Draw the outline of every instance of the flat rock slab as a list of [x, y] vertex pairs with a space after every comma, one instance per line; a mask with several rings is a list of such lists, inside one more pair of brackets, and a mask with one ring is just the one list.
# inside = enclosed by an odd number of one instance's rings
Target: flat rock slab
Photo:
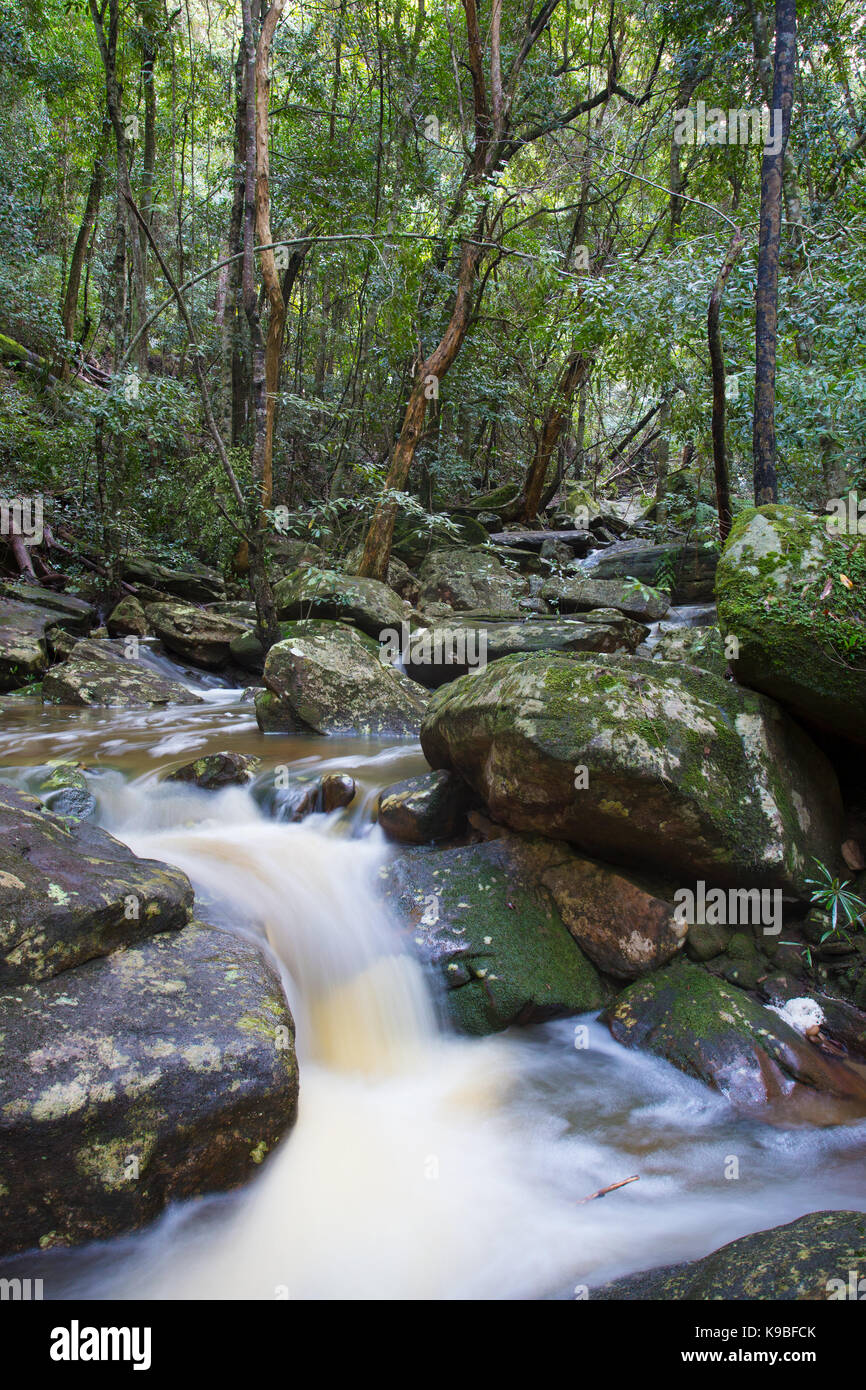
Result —
[[50, 669], [43, 680], [42, 695], [45, 703], [81, 706], [138, 708], [171, 704], [196, 704], [202, 702], [200, 696], [181, 683], [170, 679], [126, 654], [127, 649], [123, 639], [82, 640], [76, 644], [66, 662]]
[[98, 827], [48, 812], [37, 798], [7, 786], [0, 786], [0, 987], [21, 981], [41, 980], [154, 933], [184, 927], [192, 910], [193, 890], [181, 870], [135, 856], [129, 848]]
[[667, 567], [675, 577], [670, 599], [673, 604], [695, 604], [712, 601], [719, 554], [715, 545], [696, 544], [647, 546], [630, 541], [618, 542], [588, 559], [583, 567], [587, 573], [598, 579], [619, 579], [632, 577], [649, 586], [657, 584], [660, 572]]
[[61, 626], [72, 632], [87, 633], [96, 621], [96, 611], [90, 603], [77, 597], [36, 585], [27, 585], [0, 581], [0, 596], [46, 609], [52, 614], [51, 622]]
[[587, 530], [565, 529], [556, 530], [498, 531], [490, 534], [489, 539], [492, 545], [502, 548], [516, 547], [522, 549], [540, 551], [545, 542], [551, 541], [564, 544], [577, 556], [585, 556], [594, 542], [594, 536]]
[[197, 922], [178, 932], [164, 933], [38, 984], [22, 985], [0, 994], [0, 1249], [3, 1253], [105, 1238], [153, 1219], [169, 1201], [232, 1187], [246, 1180], [295, 1119], [298, 1083], [293, 1024], [277, 977], [253, 944]]

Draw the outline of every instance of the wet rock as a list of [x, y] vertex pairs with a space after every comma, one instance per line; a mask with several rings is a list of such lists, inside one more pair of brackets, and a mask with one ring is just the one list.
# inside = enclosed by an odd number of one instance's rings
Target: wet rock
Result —
[[612, 608], [641, 623], [651, 623], [663, 618], [670, 605], [669, 595], [639, 583], [635, 584], [625, 579], [599, 579], [581, 572], [573, 572], [547, 580], [542, 588], [542, 596], [547, 603], [562, 612], [581, 612], [608, 607]]
[[520, 603], [528, 594], [528, 583], [526, 578], [505, 567], [496, 556], [485, 550], [450, 547], [433, 550], [428, 554], [418, 572], [420, 589], [418, 608], [430, 617], [441, 616], [448, 617], [453, 612], [470, 612], [489, 618], [515, 618], [523, 616], [527, 609]]
[[686, 952], [690, 959], [699, 962], [709, 961], [719, 956], [725, 951], [731, 931], [726, 927], [718, 924], [709, 924], [696, 922], [689, 927], [686, 945]]
[[80, 706], [121, 707], [135, 708], [173, 704], [193, 704], [202, 702], [200, 696], [179, 682], [171, 680], [127, 655], [126, 642], [134, 639], [84, 640], [77, 643], [67, 661], [49, 670], [43, 679], [42, 694], [44, 703]]
[[249, 1177], [295, 1119], [298, 1083], [292, 1022], [277, 978], [253, 944], [194, 922], [178, 932], [165, 932], [42, 982], [19, 985], [0, 994], [0, 1229], [3, 1252], [104, 1239], [153, 1219], [169, 1202], [235, 1186]]
[[712, 1086], [738, 1105], [750, 1107], [774, 1103], [780, 1113], [794, 1109], [805, 1093], [814, 1092], [851, 1103], [859, 1114], [866, 1113], [866, 1081], [849, 1067], [824, 1055], [775, 1013], [692, 963], [680, 959], [658, 972], [629, 986], [603, 1017], [615, 1039], [628, 1047], [645, 1049], [669, 1061], [688, 1074]]
[[7, 786], [0, 786], [0, 985], [40, 980], [155, 933], [182, 927], [189, 918], [194, 894], [182, 871], [134, 855], [131, 850], [98, 827], [48, 812], [37, 798]]
[[[862, 536], [828, 533], [827, 520], [780, 505], [744, 512], [735, 523], [717, 572], [717, 596], [720, 626], [724, 634], [736, 638], [740, 650], [731, 663], [738, 681], [774, 697], [803, 719], [860, 744], [866, 744], [866, 652], [863, 639], [866, 610], [865, 585], [849, 575], [863, 551]], [[840, 575], [853, 583], [849, 590]]]
[[141, 557], [136, 557], [126, 561], [122, 570], [122, 577], [128, 582], [144, 586], [150, 590], [159, 591], [190, 603], [207, 603], [225, 598], [225, 583], [218, 571], [201, 564], [181, 569], [172, 568], [159, 562]]
[[380, 662], [377, 646], [354, 628], [339, 623], [309, 622], [295, 625], [292, 635], [270, 649], [263, 669], [267, 691], [256, 697], [257, 720], [262, 731], [302, 731], [330, 735], [417, 735], [426, 702], [419, 686], [393, 667]]
[[121, 600], [111, 612], [106, 624], [110, 637], [131, 636], [146, 637], [150, 631], [144, 607], [138, 598], [130, 595]]
[[390, 838], [407, 843], [423, 844], [448, 839], [460, 833], [464, 826], [469, 793], [465, 783], [455, 774], [445, 771], [438, 771], [403, 781], [384, 790], [378, 799], [378, 823]]
[[387, 899], [404, 927], [408, 945], [434, 973], [444, 990], [449, 1015], [460, 1032], [486, 1034], [519, 1024], [598, 1009], [606, 993], [595, 970], [567, 930], [553, 898], [539, 878], [544, 871], [563, 857], [562, 848], [545, 841], [509, 836], [486, 843], [448, 850], [406, 849], [382, 870]]
[[166, 647], [194, 665], [209, 668], [219, 667], [229, 661], [231, 642], [249, 631], [249, 623], [209, 610], [199, 609], [183, 604], [149, 604], [145, 611], [150, 626]]
[[494, 819], [517, 831], [533, 831], [570, 841], [593, 857], [673, 876], [681, 887], [702, 878], [708, 883], [773, 888], [808, 899], [812, 856], [835, 863], [841, 822], [841, 798], [832, 766], [806, 735], [769, 700], [695, 668], [634, 657], [537, 655], [508, 657], [435, 692], [422, 726], [421, 742], [431, 767], [457, 770], [483, 800]]
[[74, 819], [91, 819], [96, 813], [96, 800], [79, 765], [71, 762], [57, 762], [50, 773], [40, 780], [36, 787], [40, 800], [55, 814]]
[[758, 1301], [819, 1301], [863, 1298], [857, 1281], [866, 1263], [866, 1214], [853, 1211], [820, 1211], [807, 1214], [788, 1224], [743, 1236], [697, 1261], [653, 1269], [612, 1282], [591, 1291], [590, 1300], [618, 1300], [693, 1301], [704, 1300]]
[[245, 785], [253, 779], [261, 767], [261, 758], [232, 752], [222, 752], [203, 756], [171, 773], [165, 780], [191, 783], [205, 790], [218, 790], [230, 785]]
[[389, 586], [376, 580], [330, 571], [306, 571], [297, 572], [280, 581], [273, 590], [278, 619], [285, 621], [304, 619], [340, 620], [355, 624], [361, 631], [378, 640], [384, 629], [399, 628], [406, 614], [405, 606]]
[[55, 615], [48, 610], [12, 600], [1, 600], [0, 605], [0, 691], [15, 691], [40, 679], [48, 666], [48, 648], [45, 629], [54, 622]]

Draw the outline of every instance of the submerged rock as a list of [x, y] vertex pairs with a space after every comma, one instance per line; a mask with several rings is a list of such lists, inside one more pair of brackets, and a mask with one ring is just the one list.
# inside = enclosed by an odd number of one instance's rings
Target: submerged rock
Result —
[[296, 624], [291, 636], [270, 649], [264, 666], [264, 679], [267, 690], [256, 696], [256, 715], [263, 732], [285, 731], [374, 736], [417, 734], [427, 699], [418, 685], [395, 668], [381, 663], [376, 645], [353, 628], [339, 623], [312, 622]]
[[[816, 1301], [863, 1298], [858, 1281], [866, 1256], [866, 1214], [855, 1211], [814, 1211], [788, 1224], [740, 1237], [697, 1261], [654, 1269], [620, 1279], [590, 1291], [590, 1300], [621, 1300], [688, 1301], [695, 1300], [767, 1301], [771, 1300]], [[855, 1273], [852, 1289], [851, 1272]]]
[[805, 1091], [817, 1092], [854, 1104], [858, 1114], [866, 1113], [866, 1080], [846, 1065], [824, 1055], [776, 1013], [692, 963], [680, 959], [664, 969], [628, 987], [604, 1016], [614, 1038], [628, 1047], [646, 1049], [721, 1092], [734, 1103], [750, 1107], [774, 1103], [782, 1110], [786, 1102], [797, 1102]]
[[97, 802], [79, 765], [72, 762], [57, 762], [52, 769], [37, 785], [36, 789], [42, 802], [55, 814], [76, 819], [90, 819], [95, 815]]
[[217, 790], [230, 785], [244, 785], [250, 782], [261, 768], [261, 758], [232, 752], [223, 752], [204, 756], [172, 772], [165, 780], [191, 783], [205, 790]]
[[194, 922], [178, 932], [165, 932], [42, 982], [19, 985], [0, 995], [0, 1248], [3, 1253], [106, 1238], [155, 1218], [168, 1202], [232, 1187], [246, 1180], [295, 1119], [298, 1083], [293, 1024], [276, 976], [252, 943]]
[[466, 784], [454, 774], [446, 771], [439, 771], [406, 780], [385, 789], [380, 795], [378, 805], [378, 823], [390, 838], [407, 843], [424, 844], [453, 837], [464, 828], [469, 794]]
[[98, 827], [52, 814], [34, 797], [7, 786], [0, 786], [0, 985], [41, 980], [149, 935], [184, 926], [192, 911], [193, 891], [184, 873], [154, 860], [139, 859], [129, 848]]
[[116, 640], [84, 640], [77, 643], [67, 661], [47, 672], [43, 680], [42, 695], [44, 703], [108, 707], [116, 706], [133, 708], [174, 704], [193, 704], [201, 702], [201, 697], [179, 682], [170, 679], [126, 654], [125, 639]]
[[487, 843], [440, 851], [405, 850], [382, 870], [387, 898], [403, 925], [413, 951], [434, 971], [444, 991], [449, 1014], [458, 1030], [473, 1034], [487, 1034], [507, 1027], [597, 1009], [604, 1002], [605, 990], [595, 970], [567, 930], [551, 892], [543, 885], [542, 874], [569, 853], [564, 848], [539, 839], [508, 836]]
[[769, 506], [743, 513], [734, 524], [717, 573], [717, 597], [720, 627], [725, 635], [736, 639], [739, 649], [731, 664], [738, 680], [779, 700], [803, 719], [860, 744], [866, 744], [866, 574], [862, 536], [828, 533], [828, 520], [781, 506]]
[[250, 623], [212, 610], [205, 610], [182, 604], [157, 604], [148, 604], [145, 611], [150, 626], [166, 647], [195, 665], [207, 668], [219, 667], [229, 661], [231, 642], [249, 632]]
[[431, 767], [458, 770], [487, 805], [494, 819], [519, 831], [534, 831], [570, 841], [594, 857], [673, 875], [685, 887], [699, 878], [711, 883], [773, 888], [808, 899], [813, 855], [830, 865], [836, 861], [841, 829], [841, 802], [837, 779], [828, 761], [803, 732], [769, 700], [695, 668], [632, 657], [535, 656], [507, 658], [441, 689], [433, 696], [421, 730], [422, 745]]

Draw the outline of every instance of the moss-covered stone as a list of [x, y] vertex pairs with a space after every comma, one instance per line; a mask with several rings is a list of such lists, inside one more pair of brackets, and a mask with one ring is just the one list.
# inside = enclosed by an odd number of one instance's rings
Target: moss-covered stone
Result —
[[300, 619], [340, 620], [354, 624], [363, 632], [377, 640], [386, 629], [399, 630], [408, 610], [390, 587], [379, 581], [335, 572], [309, 569], [300, 569], [281, 580], [274, 589], [274, 600], [279, 620], [290, 622]]
[[192, 908], [193, 891], [184, 873], [153, 860], [138, 859], [127, 847], [94, 825], [72, 821], [46, 811], [40, 800], [4, 785], [0, 789], [0, 985], [43, 980], [80, 963], [156, 933], [185, 926]]
[[664, 969], [628, 987], [604, 1016], [613, 1036], [626, 1046], [645, 1049], [673, 1063], [681, 1070], [715, 1087], [735, 1103], [751, 1107], [772, 1102], [780, 1108], [799, 1099], [798, 1086], [849, 1101], [866, 1113], [866, 1083], [860, 1075], [834, 1059], [825, 1057], [778, 1016], [737, 988], [719, 980], [691, 962], [680, 959]]
[[205, 790], [217, 790], [230, 785], [244, 785], [250, 782], [261, 767], [261, 758], [232, 752], [224, 752], [202, 756], [171, 773], [166, 780], [191, 783]]
[[451, 838], [460, 832], [465, 824], [467, 805], [471, 795], [465, 783], [455, 773], [439, 771], [406, 780], [385, 789], [380, 795], [378, 805], [378, 823], [390, 838], [407, 843], [424, 844]]
[[178, 932], [163, 933], [40, 983], [20, 985], [0, 995], [0, 1249], [4, 1252], [105, 1238], [154, 1218], [169, 1201], [231, 1187], [247, 1179], [295, 1118], [298, 1084], [293, 1025], [278, 979], [252, 943], [195, 922]]
[[84, 640], [77, 643], [67, 661], [50, 669], [42, 680], [42, 702], [61, 705], [138, 708], [171, 704], [193, 704], [201, 702], [201, 697], [180, 682], [171, 680], [127, 654], [126, 639], [109, 640]]
[[830, 764], [803, 732], [769, 700], [693, 667], [632, 657], [539, 655], [509, 657], [441, 689], [433, 696], [420, 735], [430, 766], [458, 770], [488, 806], [494, 818], [512, 828], [569, 840], [598, 858], [671, 874], [681, 886], [700, 878], [723, 885], [774, 888], [808, 898], [813, 855], [834, 864], [839, 850], [841, 806], [838, 785]]
[[207, 668], [219, 667], [229, 661], [231, 642], [250, 630], [251, 620], [242, 620], [210, 609], [206, 610], [179, 603], [149, 603], [145, 610], [148, 624], [167, 648], [193, 664]]
[[828, 533], [827, 520], [789, 507], [769, 506], [744, 512], [735, 522], [718, 569], [716, 584], [719, 623], [723, 633], [737, 638], [739, 653], [731, 663], [738, 680], [781, 701], [803, 719], [862, 744], [866, 743], [866, 546], [862, 537]]
[[528, 580], [512, 569], [505, 566], [498, 557], [487, 550], [478, 548], [466, 549], [453, 546], [433, 550], [425, 559], [418, 572], [420, 587], [418, 608], [431, 617], [449, 617], [452, 612], [470, 613], [489, 619], [509, 619], [523, 616], [527, 611]]
[[439, 978], [451, 1018], [459, 1030], [474, 1034], [489, 1034], [515, 1023], [537, 1022], [549, 1017], [598, 1009], [604, 1001], [605, 990], [598, 975], [570, 934], [541, 875], [568, 858], [569, 850], [545, 841], [510, 836], [482, 844], [441, 851], [405, 850], [383, 872], [387, 897], [404, 927], [410, 946]]
[[866, 1268], [866, 1214], [854, 1211], [819, 1211], [808, 1214], [787, 1225], [753, 1233], [732, 1242], [697, 1261], [641, 1272], [593, 1290], [589, 1299], [625, 1301], [645, 1300], [662, 1301], [724, 1300], [739, 1301], [786, 1301], [863, 1300], [858, 1281]]

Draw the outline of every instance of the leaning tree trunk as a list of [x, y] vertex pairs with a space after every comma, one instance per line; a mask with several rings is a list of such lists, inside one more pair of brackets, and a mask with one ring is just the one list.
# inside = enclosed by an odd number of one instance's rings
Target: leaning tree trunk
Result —
[[724, 354], [719, 319], [721, 299], [729, 276], [743, 246], [743, 235], [738, 228], [732, 238], [709, 300], [708, 313], [708, 337], [713, 386], [712, 433], [715, 484], [720, 537], [722, 544], [726, 542], [732, 523], [729, 470], [726, 437], [726, 395]]
[[756, 506], [776, 502], [778, 494], [776, 470], [775, 396], [779, 261], [781, 234], [782, 186], [784, 158], [791, 118], [796, 52], [796, 0], [776, 0], [776, 23], [772, 121], [774, 131], [781, 130], [777, 149], [765, 150], [762, 165], [758, 272], [756, 298], [756, 364], [753, 442], [754, 495]]
[[[85, 208], [72, 254], [69, 273], [61, 313], [61, 317], [65, 338], [70, 342], [74, 340], [77, 309], [82, 272], [90, 236], [96, 220], [101, 200], [105, 168], [106, 140], [104, 131], [101, 147], [94, 161]], [[62, 366], [61, 378], [68, 379], [71, 363], [65, 359]]]
[[589, 361], [579, 352], [573, 349], [558, 382], [553, 400], [547, 412], [538, 441], [535, 453], [524, 482], [519, 520], [525, 524], [533, 523], [538, 514], [550, 461], [556, 449], [564, 423], [570, 416], [575, 392], [588, 373]]

